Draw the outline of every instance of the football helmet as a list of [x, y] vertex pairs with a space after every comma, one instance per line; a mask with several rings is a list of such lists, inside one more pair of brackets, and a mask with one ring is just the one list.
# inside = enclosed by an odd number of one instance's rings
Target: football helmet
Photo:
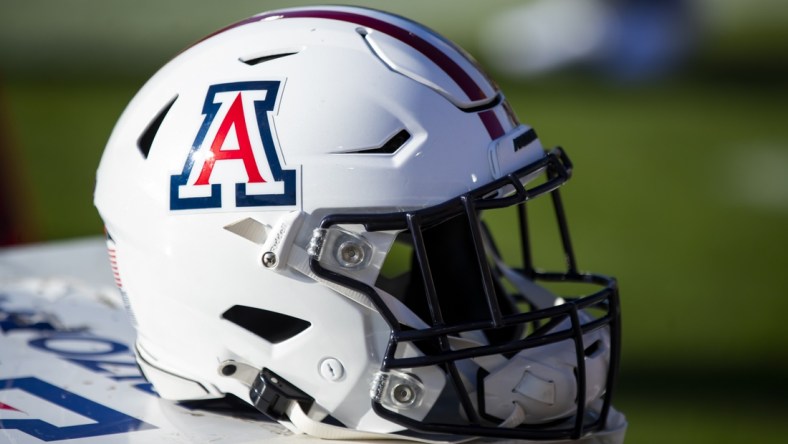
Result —
[[[481, 437], [557, 440], [612, 434], [623, 438], [626, 421], [610, 406], [620, 349], [619, 301], [614, 278], [578, 272], [558, 188], [571, 176], [572, 164], [562, 149], [544, 150], [533, 128], [519, 123], [500, 90], [468, 55], [445, 38], [405, 18], [376, 10], [334, 6], [294, 8], [260, 14], [222, 29], [183, 51], [150, 79], [128, 105], [112, 133], [98, 169], [95, 203], [106, 226], [114, 273], [138, 333], [136, 355], [142, 371], [163, 398], [182, 402], [236, 396], [294, 431], [325, 438], [397, 438], [436, 441]], [[547, 225], [531, 223], [530, 201], [547, 196], [566, 263], [551, 272], [535, 266], [531, 251]]]

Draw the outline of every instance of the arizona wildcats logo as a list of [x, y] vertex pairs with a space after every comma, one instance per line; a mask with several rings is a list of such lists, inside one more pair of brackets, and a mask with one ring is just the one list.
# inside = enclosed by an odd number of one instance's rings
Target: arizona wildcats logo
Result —
[[269, 118], [276, 108], [281, 81], [252, 81], [213, 85], [209, 87], [203, 107], [204, 120], [199, 130], [181, 173], [171, 176], [170, 187], [170, 210], [209, 209], [228, 209], [264, 206], [291, 206], [297, 204], [297, 169], [282, 169]]

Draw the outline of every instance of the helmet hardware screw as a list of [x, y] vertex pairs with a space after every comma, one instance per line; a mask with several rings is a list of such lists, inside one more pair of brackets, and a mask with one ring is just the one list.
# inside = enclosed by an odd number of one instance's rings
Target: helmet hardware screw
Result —
[[335, 358], [326, 358], [321, 361], [319, 365], [319, 369], [321, 376], [327, 380], [332, 381], [337, 381], [341, 380], [344, 375], [344, 368], [341, 362]]
[[340, 244], [338, 251], [338, 259], [343, 266], [351, 268], [360, 265], [364, 259], [364, 251], [362, 247], [356, 243], [350, 241]]
[[271, 252], [267, 252], [263, 254], [262, 259], [262, 263], [266, 268], [270, 268], [276, 265], [277, 261], [277, 258], [275, 253]]
[[415, 396], [415, 392], [413, 388], [406, 384], [399, 384], [392, 388], [392, 396], [394, 400], [398, 403], [402, 405], [407, 405], [411, 404], [414, 400]]

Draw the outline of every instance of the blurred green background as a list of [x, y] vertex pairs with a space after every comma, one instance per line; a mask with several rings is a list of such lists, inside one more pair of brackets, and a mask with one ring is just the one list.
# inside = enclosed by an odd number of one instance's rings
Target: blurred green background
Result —
[[[606, 2], [607, 9], [587, 10], [590, 0], [541, 2], [505, 1], [402, 1], [394, 2], [354, 2], [394, 11], [420, 21], [461, 44], [493, 72], [521, 120], [535, 126], [546, 145], [562, 144], [573, 157], [577, 173], [564, 192], [581, 268], [619, 276], [622, 289], [625, 351], [616, 404], [629, 418], [628, 443], [783, 443], [788, 435], [788, 345], [785, 315], [788, 310], [788, 229], [788, 4], [781, 0], [710, 0], [666, 1], [682, 11], [662, 35], [651, 21], [660, 11], [637, 15], [630, 29], [598, 17], [628, 17], [605, 13], [646, 2]], [[0, 4], [0, 180], [5, 242], [46, 241], [101, 234], [101, 223], [92, 206], [93, 173], [115, 120], [141, 84], [179, 50], [215, 29], [269, 8], [315, 3], [300, 1], [193, 1], [3, 0]], [[577, 50], [594, 34], [588, 23], [604, 24], [596, 30], [623, 30], [607, 41], [607, 51]], [[545, 56], [531, 43], [540, 41], [547, 54], [563, 53], [563, 60], [541, 67], [515, 65]], [[645, 42], [673, 42], [662, 55], [651, 46], [628, 47], [651, 28], [657, 29]], [[541, 25], [541, 34], [527, 34]]]

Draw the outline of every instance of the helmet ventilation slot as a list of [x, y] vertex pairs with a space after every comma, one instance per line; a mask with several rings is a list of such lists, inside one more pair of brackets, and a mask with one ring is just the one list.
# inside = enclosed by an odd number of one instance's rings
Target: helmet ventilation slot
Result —
[[248, 65], [251, 66], [257, 65], [262, 63], [296, 54], [300, 51], [291, 51], [293, 52], [288, 52], [272, 54], [261, 56], [252, 57], [246, 58], [239, 58], [239, 61]]
[[312, 325], [310, 322], [280, 313], [247, 306], [235, 305], [222, 314], [222, 318], [227, 320], [274, 344], [282, 342], [295, 336], [302, 332]]
[[602, 351], [602, 345], [601, 341], [597, 340], [598, 341], [595, 341], [590, 345], [584, 349], [584, 356], [587, 358], [591, 358], [595, 356], [601, 349]]
[[143, 157], [147, 159], [154, 139], [164, 119], [179, 96], [175, 96], [165, 105], [148, 125], [145, 130], [140, 136], [137, 142], [137, 146]]
[[518, 151], [523, 148], [529, 146], [530, 144], [538, 139], [538, 137], [534, 129], [530, 128], [525, 132], [519, 135], [513, 139], [514, 151]]
[[349, 151], [338, 153], [341, 154], [393, 154], [397, 151], [411, 138], [411, 134], [407, 130], [403, 129], [395, 134], [382, 145], [380, 147], [365, 149], [354, 151]]

